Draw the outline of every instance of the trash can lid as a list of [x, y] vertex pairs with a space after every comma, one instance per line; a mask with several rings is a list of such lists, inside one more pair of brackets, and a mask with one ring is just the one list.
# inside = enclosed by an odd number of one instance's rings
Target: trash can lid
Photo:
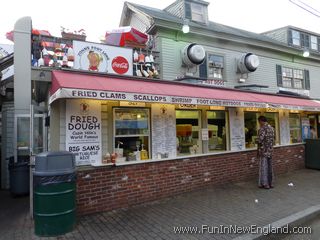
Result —
[[75, 157], [73, 153], [68, 152], [64, 151], [59, 151], [61, 152], [44, 152], [37, 155], [36, 154], [35, 161], [35, 174], [38, 175], [46, 176], [51, 175], [49, 176], [65, 174], [75, 172]]

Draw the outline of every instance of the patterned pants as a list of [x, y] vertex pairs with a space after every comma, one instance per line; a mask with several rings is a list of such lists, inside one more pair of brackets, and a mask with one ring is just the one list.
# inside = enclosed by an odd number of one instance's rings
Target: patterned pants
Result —
[[260, 156], [260, 160], [259, 179], [259, 186], [273, 186], [274, 177], [272, 163], [272, 158], [270, 157]]

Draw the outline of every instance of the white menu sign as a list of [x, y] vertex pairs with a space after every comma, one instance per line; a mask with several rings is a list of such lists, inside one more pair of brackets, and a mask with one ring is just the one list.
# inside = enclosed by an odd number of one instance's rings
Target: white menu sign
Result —
[[66, 100], [66, 150], [75, 154], [76, 156], [76, 164], [79, 165], [89, 165], [87, 164], [97, 165], [101, 164], [102, 155], [101, 144], [101, 105], [99, 101], [89, 100]]
[[231, 150], [237, 151], [238, 150], [244, 150], [245, 148], [245, 139], [244, 120], [244, 113], [242, 109], [236, 108], [229, 108], [230, 131]]
[[176, 126], [175, 113], [175, 109], [174, 105], [160, 104], [153, 104], [151, 108], [152, 118], [152, 134], [153, 138], [152, 145], [152, 159], [159, 159], [176, 157], [176, 148], [177, 144], [176, 137]]

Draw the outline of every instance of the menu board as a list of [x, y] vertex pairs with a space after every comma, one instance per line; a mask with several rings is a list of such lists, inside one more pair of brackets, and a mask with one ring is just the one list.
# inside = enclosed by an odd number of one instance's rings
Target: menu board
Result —
[[75, 154], [76, 158], [76, 165], [86, 165], [88, 164], [97, 165], [101, 164], [102, 155], [101, 144], [101, 105], [99, 101], [89, 100], [66, 100], [66, 150]]
[[235, 151], [240, 150], [244, 150], [245, 148], [245, 138], [244, 119], [244, 113], [242, 109], [236, 108], [229, 108], [229, 114], [230, 132], [230, 136], [231, 150]]
[[152, 145], [152, 159], [158, 159], [167, 158], [176, 156], [176, 131], [175, 112], [175, 108], [173, 105], [159, 104], [153, 104], [151, 110], [152, 118], [152, 134], [153, 138]]
[[289, 144], [290, 142], [290, 134], [289, 117], [289, 111], [283, 111], [283, 110], [279, 112], [280, 128], [280, 143], [283, 144]]

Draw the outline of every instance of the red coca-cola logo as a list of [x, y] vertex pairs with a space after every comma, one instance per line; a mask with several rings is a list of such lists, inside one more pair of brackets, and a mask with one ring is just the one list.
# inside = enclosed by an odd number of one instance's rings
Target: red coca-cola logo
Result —
[[114, 71], [115, 72], [119, 74], [126, 74], [124, 73], [128, 72], [129, 68], [129, 64], [126, 58], [125, 58], [121, 56], [119, 56], [115, 57], [112, 61], [112, 68]]

